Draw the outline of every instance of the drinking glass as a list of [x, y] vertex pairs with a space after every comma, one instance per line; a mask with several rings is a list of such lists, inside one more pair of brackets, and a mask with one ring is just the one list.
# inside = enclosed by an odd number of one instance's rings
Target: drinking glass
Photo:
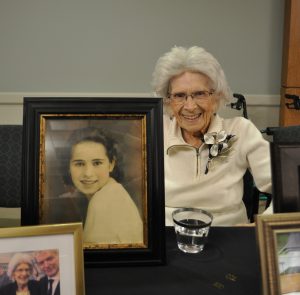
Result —
[[191, 208], [180, 208], [173, 211], [172, 216], [175, 230], [177, 238], [177, 242], [178, 248], [182, 251], [186, 253], [198, 253], [202, 251], [207, 240], [208, 235], [209, 231], [213, 218], [212, 214], [206, 211], [201, 209]]

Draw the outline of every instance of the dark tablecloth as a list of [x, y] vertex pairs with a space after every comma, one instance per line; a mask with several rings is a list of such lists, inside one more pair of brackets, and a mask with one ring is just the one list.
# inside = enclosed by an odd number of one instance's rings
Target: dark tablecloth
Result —
[[175, 235], [173, 227], [166, 227], [166, 249], [167, 261], [166, 265], [160, 266], [144, 266], [93, 268], [85, 268], [85, 283], [87, 295], [105, 294], [110, 295], [133, 295], [137, 294], [146, 295], [151, 295], [170, 294], [174, 295], [203, 294], [201, 295], [226, 294], [256, 295], [260, 294], [261, 280], [258, 251], [256, 244], [255, 229], [251, 227], [212, 227], [209, 236], [209, 240], [203, 252], [196, 254], [186, 254], [182, 252], [177, 248]]

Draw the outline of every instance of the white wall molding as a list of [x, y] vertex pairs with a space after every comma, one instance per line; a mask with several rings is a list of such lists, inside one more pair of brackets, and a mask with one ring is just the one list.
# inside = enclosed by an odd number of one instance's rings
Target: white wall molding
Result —
[[[23, 97], [154, 97], [153, 93], [118, 93], [95, 93], [89, 92], [87, 93], [77, 92], [20, 92], [0, 92], [0, 105], [23, 105]], [[251, 94], [245, 94], [246, 101], [248, 106], [280, 106], [280, 95], [273, 95]]]
[[[54, 92], [0, 92], [0, 124], [10, 125], [11, 124], [22, 124], [23, 118], [23, 97], [113, 97], [154, 97], [153, 93], [102, 93], [62, 92], [63, 93]], [[279, 123], [279, 117], [280, 95], [251, 95], [245, 95], [248, 111], [249, 118], [260, 128], [264, 128], [267, 126], [277, 126]], [[232, 110], [230, 107], [220, 108], [220, 114], [225, 117], [229, 117], [241, 115], [241, 111]]]
[[247, 105], [252, 106], [280, 106], [280, 95], [266, 95], [254, 94], [245, 95]]
[[23, 104], [23, 97], [153, 97], [153, 93], [96, 93], [90, 92], [86, 93], [80, 92], [23, 92], [0, 92], [0, 104], [8, 105]]

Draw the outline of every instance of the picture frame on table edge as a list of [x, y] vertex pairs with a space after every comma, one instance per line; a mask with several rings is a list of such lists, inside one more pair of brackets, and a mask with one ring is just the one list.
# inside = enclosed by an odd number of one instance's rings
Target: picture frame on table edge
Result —
[[256, 233], [260, 258], [261, 271], [262, 275], [262, 293], [266, 295], [288, 294], [294, 292], [300, 292], [300, 213], [296, 212], [297, 213], [281, 213], [261, 215], [256, 215], [255, 219], [256, 225]]
[[82, 223], [70, 223], [68, 224], [44, 225], [14, 227], [4, 228], [0, 228], [0, 259], [2, 268], [7, 270], [10, 261], [14, 259], [14, 263], [21, 257], [25, 255], [32, 258], [33, 272], [31, 276], [32, 278], [37, 274], [37, 283], [42, 282], [39, 276], [42, 272], [35, 257], [39, 253], [54, 253], [58, 256], [59, 272], [59, 282], [60, 294], [73, 295], [80, 295], [85, 294], [84, 277], [83, 249], [82, 240]]

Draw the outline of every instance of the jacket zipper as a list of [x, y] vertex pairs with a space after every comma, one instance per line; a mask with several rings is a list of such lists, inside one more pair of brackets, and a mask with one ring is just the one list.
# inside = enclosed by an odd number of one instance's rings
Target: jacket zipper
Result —
[[168, 153], [171, 147], [172, 148], [176, 146], [179, 147], [177, 146], [182, 147], [188, 147], [192, 148], [196, 150], [196, 167], [197, 165], [196, 170], [196, 174], [197, 178], [199, 174], [200, 174], [199, 167], [199, 158], [200, 154], [199, 151], [201, 147], [197, 148], [193, 147], [194, 146], [182, 145], [174, 145], [170, 147], [169, 147], [166, 152], [168, 155]]
[[199, 154], [200, 156], [199, 152], [199, 148], [195, 148], [196, 150], [196, 154], [197, 160], [196, 165], [197, 163], [196, 172], [196, 176], [198, 176], [199, 172]]

